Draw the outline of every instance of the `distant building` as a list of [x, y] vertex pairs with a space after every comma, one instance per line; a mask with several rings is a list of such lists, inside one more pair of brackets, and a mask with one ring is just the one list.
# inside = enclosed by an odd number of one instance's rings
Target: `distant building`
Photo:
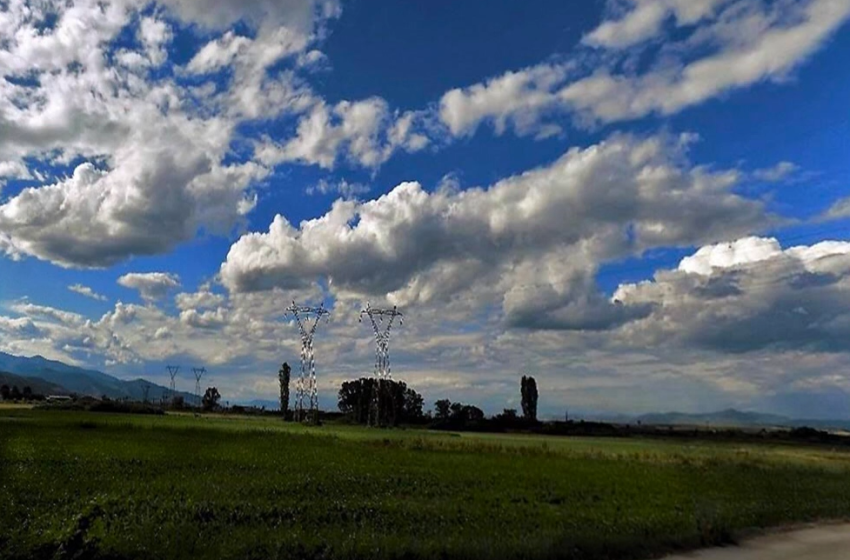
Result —
[[50, 395], [46, 397], [46, 401], [49, 402], [62, 402], [71, 401], [73, 397], [66, 395]]

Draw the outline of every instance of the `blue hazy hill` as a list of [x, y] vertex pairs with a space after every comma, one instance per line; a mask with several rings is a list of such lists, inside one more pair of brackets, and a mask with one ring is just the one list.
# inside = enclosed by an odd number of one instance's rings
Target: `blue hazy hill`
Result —
[[[145, 387], [149, 384], [148, 398], [154, 401], [159, 400], [169, 390], [165, 387], [149, 382], [143, 379], [123, 380], [99, 371], [66, 364], [62, 362], [45, 358], [41, 356], [26, 357], [16, 356], [0, 352], [0, 371], [28, 378], [36, 378], [45, 383], [65, 389], [69, 392], [96, 397], [106, 396], [113, 399], [143, 400]], [[194, 401], [194, 397], [191, 393], [179, 392], [188, 403]]]

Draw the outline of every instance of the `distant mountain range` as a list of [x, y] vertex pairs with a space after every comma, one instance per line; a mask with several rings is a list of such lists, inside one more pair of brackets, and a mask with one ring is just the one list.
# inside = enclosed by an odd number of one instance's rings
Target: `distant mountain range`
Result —
[[643, 424], [654, 425], [708, 425], [716, 427], [801, 427], [850, 429], [850, 420], [826, 419], [797, 419], [784, 416], [754, 412], [746, 412], [733, 409], [727, 409], [722, 411], [710, 413], [694, 414], [676, 412], [647, 414], [633, 418], [631, 422], [639, 421]]
[[[149, 385], [148, 398], [153, 401], [158, 400], [169, 390], [165, 387], [149, 382], [143, 379], [122, 380], [102, 372], [73, 366], [54, 360], [49, 360], [41, 356], [21, 357], [0, 352], [0, 384], [16, 385], [20, 388], [29, 385], [35, 393], [48, 394], [76, 394], [100, 397], [104, 395], [112, 399], [127, 399], [139, 401], [144, 399], [145, 385]], [[196, 401], [194, 395], [184, 392], [178, 392], [188, 403]]]
[[[850, 430], [850, 419], [822, 419], [796, 418], [788, 416], [740, 410], [730, 408], [724, 410], [706, 413], [662, 412], [634, 415], [614, 413], [596, 413], [589, 411], [576, 411], [570, 414], [571, 419], [626, 425], [640, 423], [645, 425], [676, 426], [693, 426], [721, 428], [728, 427], [781, 427], [785, 428], [808, 427], [823, 429], [831, 429]], [[551, 414], [547, 419], [556, 420], [564, 420]]]
[[634, 419], [644, 424], [679, 425], [686, 424], [690, 425], [706, 423], [717, 426], [782, 426], [794, 421], [784, 416], [751, 412], [745, 412], [734, 409], [727, 409], [719, 412], [693, 414], [676, 412], [664, 413], [653, 413], [640, 416]]

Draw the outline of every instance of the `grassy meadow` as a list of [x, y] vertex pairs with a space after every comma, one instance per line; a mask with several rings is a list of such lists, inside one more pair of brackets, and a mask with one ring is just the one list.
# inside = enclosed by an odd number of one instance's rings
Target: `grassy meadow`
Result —
[[0, 558], [190, 558], [194, 559], [351, 558], [522, 558], [607, 559], [650, 558], [666, 551], [727, 541], [739, 530], [797, 522], [850, 517], [850, 452], [820, 447], [625, 439], [562, 438], [521, 435], [451, 434], [412, 430], [374, 430], [342, 425], [314, 427], [288, 425], [275, 418], [194, 417], [190, 415], [138, 416], [2, 408], [0, 412]]

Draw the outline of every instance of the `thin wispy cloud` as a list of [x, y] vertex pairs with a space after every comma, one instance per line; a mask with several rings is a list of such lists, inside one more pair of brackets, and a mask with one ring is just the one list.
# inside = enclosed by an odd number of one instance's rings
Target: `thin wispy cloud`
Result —
[[68, 285], [68, 289], [71, 291], [92, 299], [99, 301], [107, 301], [108, 298], [104, 296], [93, 291], [90, 287], [79, 284]]

